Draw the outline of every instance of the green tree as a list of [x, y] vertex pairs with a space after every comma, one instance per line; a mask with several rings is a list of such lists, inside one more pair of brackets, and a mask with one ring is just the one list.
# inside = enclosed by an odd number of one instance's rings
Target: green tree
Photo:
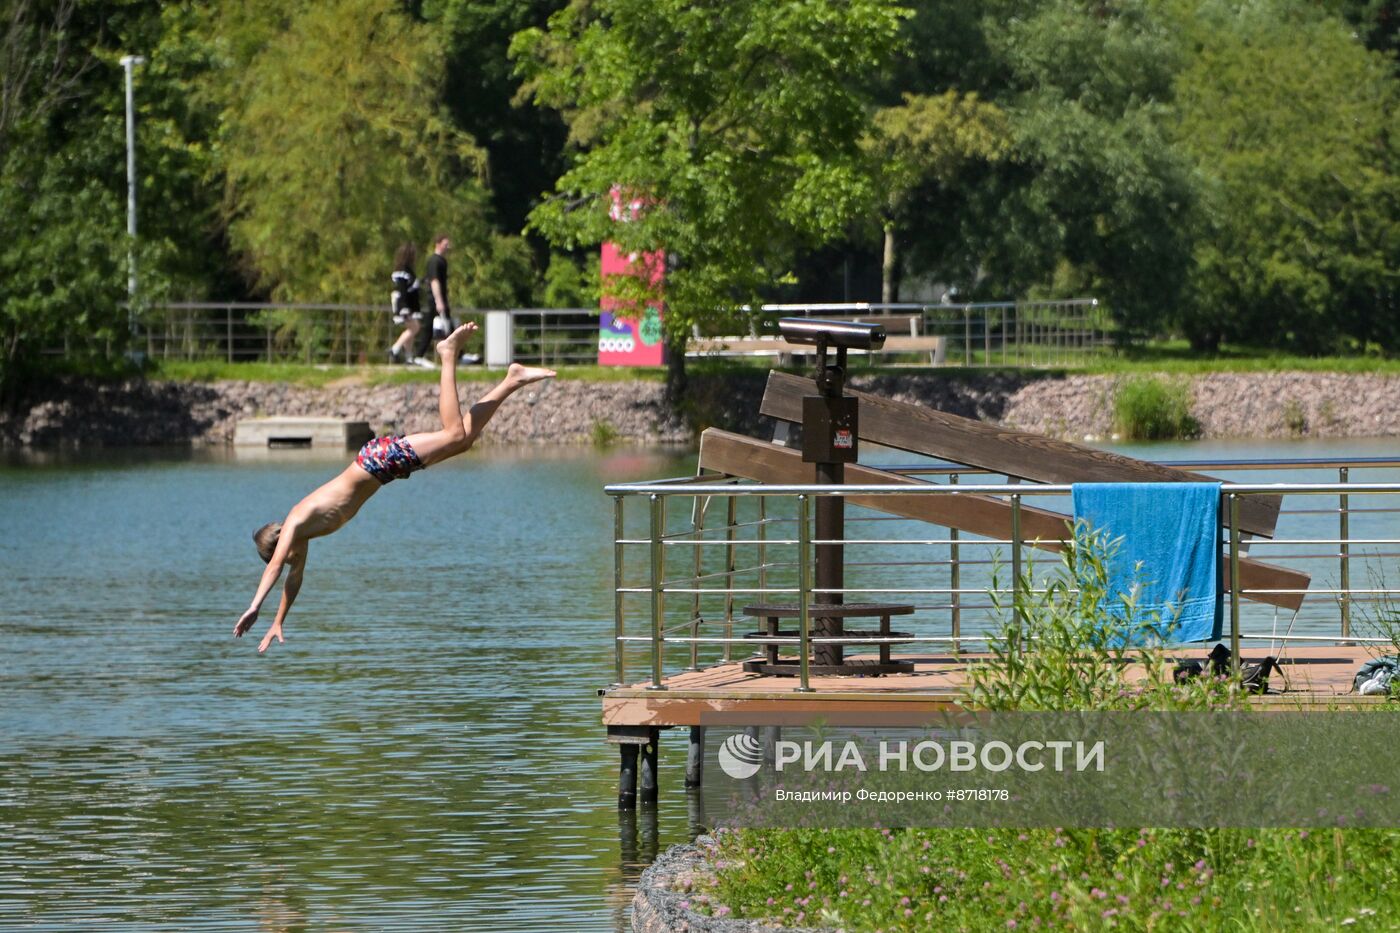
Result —
[[[159, 18], [159, 4], [133, 1], [100, 3], [77, 0], [0, 1], [0, 395], [12, 394], [24, 380], [38, 374], [41, 350], [67, 344], [72, 356], [106, 355], [125, 346], [127, 334], [126, 286], [127, 260], [124, 107], [119, 51], [137, 44]], [[144, 284], [155, 288], [161, 280], [163, 252], [158, 237], [143, 239], [140, 260]]]
[[976, 92], [966, 95], [950, 90], [938, 95], [905, 94], [902, 104], [881, 109], [874, 115], [872, 132], [865, 137], [864, 145], [872, 158], [883, 202], [879, 218], [883, 234], [882, 303], [898, 301], [896, 230], [906, 219], [914, 193], [922, 187], [948, 187], [956, 185], [970, 162], [996, 162], [1009, 150], [1010, 137], [1004, 113], [995, 105], [979, 100]]
[[[682, 342], [692, 325], [713, 325], [787, 276], [795, 249], [835, 239], [872, 202], [873, 191], [858, 144], [866, 125], [865, 100], [857, 88], [864, 72], [890, 55], [903, 11], [888, 0], [577, 0], [551, 18], [547, 28], [521, 31], [511, 47], [536, 102], [562, 112], [578, 152], [571, 167], [558, 179], [554, 195], [531, 212], [531, 225], [558, 247], [572, 249], [612, 240], [628, 253], [665, 250], [672, 261], [664, 284], [668, 331], [676, 367], [683, 364]], [[646, 205], [634, 222], [618, 223], [609, 216], [615, 187]]]
[[495, 215], [504, 230], [518, 232], [524, 228], [529, 211], [564, 169], [563, 152], [567, 130], [556, 111], [531, 106], [519, 97], [521, 78], [516, 74], [507, 52], [513, 36], [522, 29], [545, 26], [550, 15], [565, 5], [565, 0], [424, 0], [422, 13], [432, 29], [441, 31], [446, 51], [446, 79], [443, 91], [444, 105], [456, 125], [470, 134], [489, 155], [491, 196]]
[[1306, 4], [1284, 1], [1265, 7], [1229, 3], [1175, 10], [1192, 50], [1191, 63], [1179, 77], [1176, 137], [1193, 158], [1205, 196], [1205, 219], [1196, 244], [1191, 306], [1182, 321], [1196, 348], [1211, 349], [1224, 339], [1291, 347], [1312, 353], [1338, 349], [1344, 338], [1400, 349], [1400, 157], [1400, 89], [1389, 61], [1364, 47], [1343, 22]]
[[339, 0], [296, 7], [268, 0], [230, 0], [217, 11], [212, 26], [221, 62], [207, 75], [205, 89], [220, 102], [219, 161], [227, 182], [226, 208], [232, 245], [244, 256], [257, 283], [283, 300], [361, 301], [384, 292], [386, 270], [395, 244], [406, 239], [424, 243], [437, 230], [451, 233], [458, 248], [459, 300], [507, 304], [515, 290], [500, 283], [529, 284], [529, 258], [521, 243], [495, 234], [488, 216], [484, 154], [467, 134], [453, 127], [438, 110], [444, 52], [434, 32], [409, 18], [395, 0]]
[[1013, 139], [1012, 154], [962, 204], [964, 263], [979, 265], [966, 273], [984, 276], [982, 289], [1003, 295], [1092, 293], [1106, 299], [1123, 327], [1140, 332], [1155, 329], [1176, 306], [1188, 273], [1195, 196], [1189, 160], [1172, 145], [1168, 130], [1173, 77], [1181, 64], [1168, 25], [1145, 4], [1132, 2], [1106, 7], [1066, 0], [988, 5], [986, 45], [1004, 68], [1006, 85], [995, 100], [1008, 112]]

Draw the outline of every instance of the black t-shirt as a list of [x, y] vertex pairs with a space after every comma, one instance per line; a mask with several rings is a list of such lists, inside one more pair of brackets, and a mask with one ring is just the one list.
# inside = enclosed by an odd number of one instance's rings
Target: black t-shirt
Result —
[[[443, 256], [435, 252], [428, 258], [422, 287], [427, 291], [435, 313], [444, 313], [450, 310], [450, 301], [448, 289], [448, 282], [447, 261]], [[431, 284], [434, 280], [439, 282], [445, 307], [438, 308]]]

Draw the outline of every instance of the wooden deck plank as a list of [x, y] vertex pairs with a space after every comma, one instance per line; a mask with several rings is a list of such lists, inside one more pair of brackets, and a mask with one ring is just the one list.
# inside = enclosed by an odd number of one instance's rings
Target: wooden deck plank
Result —
[[[900, 496], [850, 496], [846, 501], [868, 508], [957, 529], [995, 539], [1011, 538], [1011, 506], [1001, 499], [968, 491], [950, 495]], [[802, 462], [800, 452], [746, 436], [711, 428], [702, 433], [699, 468], [773, 484], [815, 484], [815, 465]], [[1296, 611], [1302, 604], [1304, 593], [1250, 593], [1251, 590], [1306, 590], [1311, 582], [1308, 574], [1242, 556], [1239, 566], [1242, 597]], [[1070, 516], [1043, 509], [1021, 506], [1022, 535], [1027, 545], [1059, 551], [1070, 531]], [[930, 485], [924, 481], [864, 465], [847, 464], [845, 475], [848, 483], [887, 485]]]
[[[860, 399], [859, 438], [901, 450], [932, 456], [1028, 480], [1049, 483], [1100, 482], [1212, 482], [1210, 477], [1036, 434], [1016, 431], [922, 406], [848, 389], [846, 393]], [[802, 419], [802, 398], [815, 393], [811, 379], [802, 376], [771, 371], [760, 408], [761, 414], [799, 424]], [[1240, 508], [1242, 530], [1272, 538], [1283, 497], [1241, 497]]]
[[[819, 720], [834, 725], [918, 726], [940, 711], [960, 709], [969, 664], [985, 660], [988, 655], [937, 653], [896, 655], [915, 662], [914, 673], [879, 677], [812, 677], [813, 693], [798, 693], [798, 679], [745, 674], [739, 661], [695, 672], [681, 672], [665, 679], [666, 691], [650, 691], [646, 682], [603, 690], [603, 722], [608, 725], [804, 724]], [[1270, 683], [1279, 692], [1252, 698], [1251, 703], [1267, 708], [1370, 706], [1384, 702], [1384, 698], [1360, 697], [1350, 693], [1354, 673], [1372, 654], [1363, 646], [1334, 645], [1296, 648], [1283, 652], [1283, 676], [1273, 674]], [[1243, 651], [1245, 663], [1261, 659], [1270, 649], [1263, 645]], [[1171, 652], [1172, 657], [1205, 659], [1206, 648]]]

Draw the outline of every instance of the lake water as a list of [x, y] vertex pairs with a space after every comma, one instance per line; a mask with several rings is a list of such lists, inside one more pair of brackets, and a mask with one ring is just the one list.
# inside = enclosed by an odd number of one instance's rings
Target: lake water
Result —
[[[302, 452], [140, 451], [9, 459], [0, 469], [0, 859], [0, 929], [315, 929], [622, 930], [636, 875], [660, 847], [688, 840], [700, 818], [678, 784], [678, 754], [663, 751], [662, 802], [656, 812], [620, 816], [614, 807], [617, 753], [603, 742], [595, 689], [611, 680], [611, 507], [604, 483], [689, 474], [694, 457], [661, 453], [570, 451], [477, 452], [399, 483], [372, 500], [352, 524], [312, 548], [305, 588], [287, 626], [287, 642], [258, 657], [255, 636], [235, 641], [229, 634], [262, 569], [248, 536], [340, 467], [344, 459]], [[1391, 456], [1393, 440], [1316, 444], [1156, 445], [1131, 451], [1152, 457]], [[1330, 482], [1335, 472], [1294, 476]], [[1361, 471], [1352, 480], [1394, 478]]]

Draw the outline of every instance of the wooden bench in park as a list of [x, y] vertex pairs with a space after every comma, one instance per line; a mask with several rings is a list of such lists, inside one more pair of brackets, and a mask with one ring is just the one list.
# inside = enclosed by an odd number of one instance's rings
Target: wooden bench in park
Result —
[[[879, 323], [885, 326], [887, 336], [884, 346], [874, 354], [910, 353], [927, 353], [931, 364], [940, 365], [946, 360], [946, 337], [922, 334], [923, 319], [921, 314], [873, 314], [864, 315], [827, 317], [823, 319], [863, 323]], [[688, 343], [687, 356], [776, 356], [784, 358], [813, 352], [811, 347], [789, 344], [778, 335], [764, 336], [701, 337], [697, 335]], [[861, 354], [869, 351], [851, 350], [851, 354]]]

